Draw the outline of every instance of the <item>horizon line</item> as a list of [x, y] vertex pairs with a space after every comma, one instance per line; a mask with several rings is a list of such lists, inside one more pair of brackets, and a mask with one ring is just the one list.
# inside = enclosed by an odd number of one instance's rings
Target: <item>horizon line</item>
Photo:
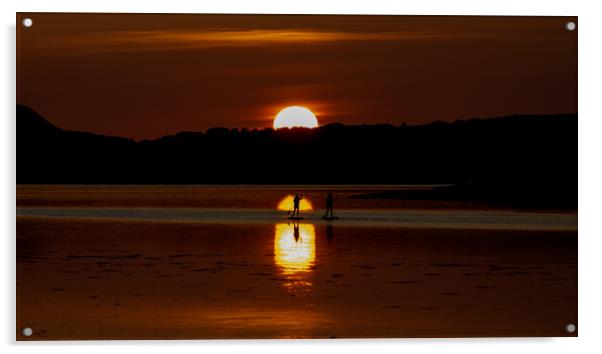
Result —
[[548, 114], [544, 113], [532, 114], [520, 114], [516, 113], [508, 115], [481, 117], [480, 116], [459, 118], [452, 120], [434, 120], [419, 124], [412, 124], [404, 122], [397, 124], [387, 122], [377, 123], [347, 124], [340, 122], [333, 122], [320, 125], [314, 128], [296, 127], [289, 128], [287, 127], [276, 129], [272, 127], [257, 127], [253, 128], [247, 127], [235, 127], [215, 126], [207, 128], [205, 131], [181, 130], [174, 133], [169, 133], [153, 138], [141, 138], [137, 139], [123, 136], [102, 134], [89, 131], [75, 130], [65, 129], [56, 125], [45, 116], [29, 106], [21, 103], [16, 103], [17, 108], [20, 106], [30, 110], [54, 127], [62, 131], [91, 134], [99, 136], [126, 139], [136, 142], [149, 141], [154, 141], [168, 137], [173, 137], [179, 134], [185, 133], [206, 134], [213, 129], [225, 129], [229, 131], [235, 130], [238, 131], [248, 130], [249, 132], [270, 130], [275, 131], [289, 131], [298, 130], [309, 131], [333, 125], [341, 125], [347, 127], [376, 126], [389, 126], [398, 128], [407, 127], [417, 127], [435, 124], [453, 124], [459, 122], [466, 122], [472, 120], [485, 120], [518, 117], [568, 116], [573, 115], [577, 116], [579, 112], [566, 113], [554, 113]]

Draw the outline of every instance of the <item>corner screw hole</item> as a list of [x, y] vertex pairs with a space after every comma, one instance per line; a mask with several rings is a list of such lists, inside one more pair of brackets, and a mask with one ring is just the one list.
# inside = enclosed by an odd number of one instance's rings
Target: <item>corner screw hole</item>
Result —
[[571, 21], [572, 22], [567, 22], [566, 25], [566, 29], [569, 31], [574, 31], [576, 29], [576, 25], [575, 23]]

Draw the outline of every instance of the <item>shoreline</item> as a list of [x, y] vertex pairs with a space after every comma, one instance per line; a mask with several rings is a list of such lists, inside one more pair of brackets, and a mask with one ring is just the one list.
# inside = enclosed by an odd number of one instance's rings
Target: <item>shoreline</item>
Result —
[[[338, 221], [326, 221], [321, 218], [321, 210], [304, 212], [305, 218], [296, 224], [328, 225], [337, 227], [446, 229], [453, 230], [471, 229], [476, 230], [530, 230], [553, 231], [577, 231], [577, 213], [530, 213], [510, 211], [427, 210], [391, 210], [387, 209], [377, 210], [337, 210]], [[17, 218], [37, 218], [71, 220], [139, 221], [144, 222], [176, 223], [229, 224], [251, 225], [249, 224], [266, 225], [285, 223], [294, 224], [296, 222], [287, 219], [282, 211], [264, 208], [162, 208], [106, 207], [100, 208], [88, 207], [17, 207]]]

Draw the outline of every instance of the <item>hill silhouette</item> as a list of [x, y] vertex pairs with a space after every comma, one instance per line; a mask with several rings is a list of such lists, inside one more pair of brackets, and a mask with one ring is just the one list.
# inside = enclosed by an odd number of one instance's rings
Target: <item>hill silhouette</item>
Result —
[[17, 183], [122, 184], [442, 184], [455, 185], [430, 191], [392, 192], [363, 196], [369, 198], [457, 199], [489, 202], [518, 207], [577, 209], [577, 115], [526, 115], [484, 119], [475, 118], [451, 123], [437, 122], [416, 126], [330, 124], [314, 129], [295, 128], [275, 131], [269, 128], [260, 130], [212, 128], [204, 132], [183, 132], [153, 140], [135, 141], [128, 139], [60, 129], [29, 108], [17, 104]]

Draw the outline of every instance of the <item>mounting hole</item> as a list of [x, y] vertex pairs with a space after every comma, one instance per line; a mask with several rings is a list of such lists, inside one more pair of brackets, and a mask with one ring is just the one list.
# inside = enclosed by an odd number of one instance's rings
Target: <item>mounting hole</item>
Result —
[[565, 328], [566, 332], [570, 333], [574, 333], [576, 330], [576, 326], [574, 324], [570, 323], [571, 324], [567, 324]]
[[576, 29], [576, 25], [575, 22], [570, 21], [572, 22], [567, 22], [565, 26], [568, 31], [573, 31]]
[[33, 333], [33, 332], [32, 328], [28, 327], [26, 327], [22, 329], [22, 333], [23, 335], [28, 337], [32, 335]]
[[28, 18], [26, 18], [22, 20], [22, 23], [24, 27], [31, 27], [33, 23], [32, 19]]

